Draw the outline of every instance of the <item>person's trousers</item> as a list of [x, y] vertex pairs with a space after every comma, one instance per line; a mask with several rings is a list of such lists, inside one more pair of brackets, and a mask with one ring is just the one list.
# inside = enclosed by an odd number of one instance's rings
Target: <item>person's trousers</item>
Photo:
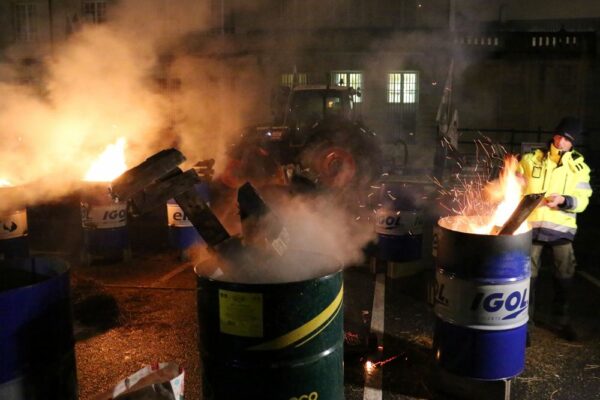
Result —
[[[551, 246], [553, 258], [554, 296], [552, 311], [556, 319], [556, 323], [560, 325], [565, 325], [569, 323], [569, 299], [576, 266], [576, 261], [573, 248], [572, 243]], [[544, 245], [539, 243], [533, 243], [531, 253], [531, 280], [530, 287], [529, 316], [532, 321], [535, 313], [535, 299], [536, 283], [541, 263], [541, 256]]]

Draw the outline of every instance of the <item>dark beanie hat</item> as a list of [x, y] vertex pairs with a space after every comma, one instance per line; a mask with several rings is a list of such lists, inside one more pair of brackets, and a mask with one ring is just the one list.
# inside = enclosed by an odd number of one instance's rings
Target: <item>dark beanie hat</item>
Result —
[[557, 126], [556, 125], [555, 132], [557, 134], [563, 136], [572, 142], [575, 143], [579, 137], [582, 131], [582, 126], [581, 122], [578, 118], [571, 116], [563, 117]]

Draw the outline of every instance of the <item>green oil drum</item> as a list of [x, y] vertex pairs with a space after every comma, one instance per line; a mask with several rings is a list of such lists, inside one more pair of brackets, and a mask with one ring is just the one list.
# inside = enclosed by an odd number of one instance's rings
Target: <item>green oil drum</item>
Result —
[[233, 400], [237, 399], [318, 400], [340, 400], [344, 398], [343, 350], [343, 276], [341, 270], [324, 276], [295, 282], [250, 284], [221, 281], [201, 276], [197, 267], [199, 339], [202, 368], [203, 399]]

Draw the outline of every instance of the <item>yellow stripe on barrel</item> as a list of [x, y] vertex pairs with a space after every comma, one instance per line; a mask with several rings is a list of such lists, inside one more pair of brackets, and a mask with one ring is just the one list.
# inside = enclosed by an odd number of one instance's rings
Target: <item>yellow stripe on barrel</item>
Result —
[[286, 347], [308, 336], [335, 315], [339, 309], [343, 299], [343, 284], [335, 299], [318, 315], [303, 325], [285, 334], [270, 341], [249, 348], [248, 350], [258, 351], [267, 350], [278, 350]]

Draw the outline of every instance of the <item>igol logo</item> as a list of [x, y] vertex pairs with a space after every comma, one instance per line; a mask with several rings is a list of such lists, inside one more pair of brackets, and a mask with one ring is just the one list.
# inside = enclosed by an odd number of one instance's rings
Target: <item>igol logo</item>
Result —
[[402, 225], [400, 216], [393, 215], [380, 215], [377, 220], [377, 224], [385, 229], [393, 229]]
[[484, 310], [490, 313], [494, 313], [504, 309], [510, 313], [502, 318], [502, 320], [514, 319], [527, 308], [528, 304], [527, 297], [527, 288], [522, 291], [514, 291], [504, 298], [505, 293], [499, 292], [491, 293], [486, 296], [485, 293], [477, 293], [472, 303], [471, 310], [477, 310], [481, 304]]
[[126, 209], [122, 209], [118, 210], [119, 209], [112, 209], [114, 210], [105, 211], [105, 212], [102, 219], [105, 220], [114, 220], [118, 218], [120, 220], [124, 220], [126, 217], [127, 212]]

